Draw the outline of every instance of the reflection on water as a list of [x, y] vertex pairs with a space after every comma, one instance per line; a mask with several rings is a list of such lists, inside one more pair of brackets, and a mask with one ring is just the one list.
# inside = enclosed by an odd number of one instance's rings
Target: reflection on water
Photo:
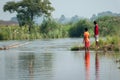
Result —
[[26, 80], [35, 80], [39, 78], [43, 80], [51, 80], [52, 74], [52, 59], [53, 61], [52, 54], [50, 53], [44, 53], [41, 55], [34, 55], [34, 53], [29, 54], [28, 52], [28, 54], [23, 56], [24, 55], [20, 55], [19, 57], [19, 61], [20, 59], [21, 61], [19, 64], [20, 74], [20, 78], [22, 78]]
[[39, 79], [46, 80], [52, 80], [52, 67], [53, 69], [52, 65], [53, 67], [52, 62], [53, 62], [52, 53], [48, 53], [38, 54], [33, 53], [29, 52], [31, 53], [17, 53], [17, 56], [16, 54], [11, 56], [5, 56], [5, 63], [4, 61], [3, 65], [5, 64], [4, 72], [6, 73], [1, 75], [5, 75], [2, 80], [35, 80]]
[[99, 80], [99, 67], [100, 69], [99, 57], [98, 53], [96, 51], [95, 58], [95, 70], [96, 80]]
[[85, 63], [86, 75], [86, 80], [90, 80], [90, 52], [89, 51], [85, 51]]
[[[91, 51], [70, 51], [69, 48], [75, 44], [80, 44], [82, 41], [82, 39], [73, 39], [67, 38], [69, 39], [62, 39], [40, 40], [32, 41], [31, 44], [21, 47], [3, 51], [0, 51], [0, 80], [119, 80], [120, 78], [120, 70], [118, 67], [120, 66], [119, 62], [116, 62], [116, 59], [120, 60], [120, 53], [113, 53], [115, 52], [107, 53]], [[9, 42], [8, 40], [7, 45]], [[0, 44], [4, 44], [2, 43], [0, 43]]]
[[[35, 57], [34, 53], [29, 53], [26, 55], [19, 55], [19, 61], [20, 59], [19, 66], [19, 78], [22, 78], [20, 79], [24, 78], [23, 79], [26, 78], [26, 80], [33, 80], [34, 74], [34, 69], [35, 61]], [[23, 52], [22, 54], [24, 54]], [[26, 54], [26, 53], [25, 52], [25, 54]]]
[[[90, 59], [90, 51], [85, 51], [85, 69], [86, 73], [85, 77], [86, 75], [86, 80], [91, 80], [90, 77], [90, 64], [91, 66]], [[95, 80], [99, 80], [99, 69], [100, 67], [99, 60], [98, 56], [99, 57], [98, 53], [96, 51], [95, 56]]]

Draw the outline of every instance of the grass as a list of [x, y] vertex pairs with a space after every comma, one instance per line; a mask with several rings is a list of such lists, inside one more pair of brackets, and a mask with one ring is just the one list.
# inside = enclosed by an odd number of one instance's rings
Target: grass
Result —
[[[103, 38], [99, 40], [99, 48], [97, 50], [106, 51], [119, 51], [120, 49], [120, 38], [118, 36], [108, 37], [110, 36], [106, 37], [104, 40]], [[71, 49], [71, 51], [73, 51], [84, 50], [84, 46], [73, 46]], [[96, 49], [95, 46], [95, 42], [93, 42], [90, 47], [90, 50], [96, 50]]]
[[4, 26], [0, 26], [0, 40], [26, 40], [33, 39], [31, 40], [35, 39], [50, 38], [59, 38], [68, 37], [68, 34], [66, 30], [62, 27], [57, 28], [53, 30], [50, 30], [45, 33], [42, 33], [42, 31], [40, 27], [41, 26], [34, 26], [31, 30], [31, 32], [29, 32], [28, 26], [21, 26], [23, 27], [15, 26], [6, 26], [8, 27]]

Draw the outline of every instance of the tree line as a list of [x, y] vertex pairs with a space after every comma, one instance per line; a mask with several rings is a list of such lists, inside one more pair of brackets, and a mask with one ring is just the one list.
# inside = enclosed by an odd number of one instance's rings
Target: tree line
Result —
[[[33, 39], [50, 38], [56, 38], [73, 37], [83, 37], [84, 28], [88, 27], [91, 37], [93, 37], [93, 31], [94, 29], [93, 20], [89, 19], [85, 19], [83, 18], [77, 21], [70, 22], [65, 24], [63, 24], [57, 21], [50, 16], [52, 11], [54, 11], [54, 9], [51, 5], [50, 1], [48, 0], [23, 0], [21, 1], [16, 2], [12, 1], [8, 2], [4, 5], [4, 11], [9, 11], [10, 13], [17, 12], [17, 17], [19, 24], [19, 26], [12, 26], [4, 27], [0, 27], [0, 40], [4, 40], [19, 39]], [[116, 35], [120, 36], [119, 34], [120, 28], [120, 16], [110, 16], [104, 15], [106, 16], [101, 16], [94, 19], [98, 22], [98, 23], [100, 30], [100, 36], [104, 36], [103, 37], [107, 36]], [[44, 16], [44, 19], [41, 25], [38, 25], [34, 24], [34, 20], [33, 19], [37, 16]]]

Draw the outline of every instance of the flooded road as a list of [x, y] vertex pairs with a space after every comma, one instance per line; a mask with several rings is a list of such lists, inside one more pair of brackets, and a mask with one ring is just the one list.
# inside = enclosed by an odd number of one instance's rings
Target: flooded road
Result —
[[[1, 50], [0, 53], [0, 80], [119, 80], [120, 78], [120, 62], [115, 60], [119, 60], [120, 58], [120, 54], [118, 51], [117, 53], [113, 52], [106, 53], [102, 52], [90, 51], [70, 51], [70, 48], [75, 45], [83, 45], [82, 43], [82, 39], [80, 38], [66, 38], [64, 39], [56, 39], [42, 40], [38, 40], [30, 41], [30, 44], [29, 44], [15, 48], [14, 48], [7, 50]], [[1, 43], [0, 41], [0, 45], [4, 46], [15, 42], [28, 42], [26, 41], [2, 41]]]

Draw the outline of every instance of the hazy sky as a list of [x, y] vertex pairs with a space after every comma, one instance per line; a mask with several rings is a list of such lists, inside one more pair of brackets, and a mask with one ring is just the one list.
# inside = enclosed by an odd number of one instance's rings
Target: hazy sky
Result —
[[[94, 14], [96, 14], [100, 12], [107, 11], [112, 11], [114, 13], [120, 13], [120, 0], [51, 0], [49, 1], [53, 4], [52, 5], [55, 9], [55, 10], [52, 14], [53, 17], [55, 18], [59, 18], [62, 14], [66, 16], [67, 17], [71, 17], [75, 15], [77, 15], [81, 17], [84, 17], [89, 18]], [[8, 12], [3, 12], [3, 10], [2, 9], [4, 4], [9, 1], [20, 1], [18, 0], [0, 0], [0, 19], [5, 20], [10, 20], [11, 17], [15, 16], [15, 14], [11, 14]]]

